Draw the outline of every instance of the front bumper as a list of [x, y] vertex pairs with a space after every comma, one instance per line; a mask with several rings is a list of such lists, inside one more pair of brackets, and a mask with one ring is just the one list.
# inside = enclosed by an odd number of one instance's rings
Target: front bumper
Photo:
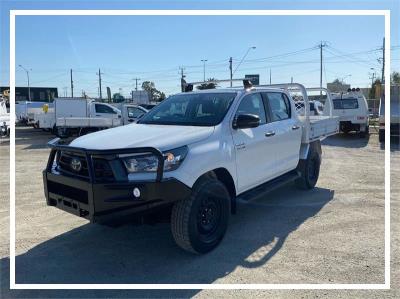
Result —
[[[58, 145], [58, 140], [48, 144], [52, 147], [47, 167], [43, 172], [44, 189], [47, 205], [56, 207], [62, 210], [80, 217], [84, 217], [92, 222], [102, 223], [116, 218], [141, 212], [152, 209], [159, 206], [187, 198], [191, 194], [191, 189], [181, 182], [173, 178], [163, 178], [163, 156], [159, 151], [153, 148], [144, 148], [126, 149], [115, 151], [94, 151], [62, 145]], [[159, 159], [159, 167], [155, 180], [143, 181], [131, 181], [120, 179], [110, 182], [100, 182], [96, 180], [95, 173], [93, 166], [93, 157], [108, 156], [113, 155], [117, 153], [126, 153], [153, 152]], [[66, 175], [58, 171], [57, 172], [55, 160], [58, 152], [66, 150], [77, 154], [84, 155], [87, 162], [89, 178], [85, 179], [80, 176]], [[140, 191], [140, 196], [135, 196], [133, 190], [136, 188]]]

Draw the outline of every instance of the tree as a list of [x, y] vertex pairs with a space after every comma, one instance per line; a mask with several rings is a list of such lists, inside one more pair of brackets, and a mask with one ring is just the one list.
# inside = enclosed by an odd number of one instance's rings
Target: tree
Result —
[[210, 78], [206, 81], [209, 81], [208, 83], [202, 83], [202, 84], [197, 86], [196, 88], [200, 90], [213, 89], [215, 89], [217, 87], [217, 83], [211, 82], [210, 81], [214, 81], [217, 79], [211, 78]]
[[154, 82], [148, 81], [144, 81], [142, 84], [142, 89], [149, 93], [150, 97], [151, 100], [154, 101], [160, 102], [166, 98], [165, 94], [157, 89], [155, 86]]
[[391, 84], [400, 84], [400, 73], [395, 71], [393, 71], [391, 75]]
[[340, 79], [336, 78], [332, 83], [334, 84], [341, 85], [342, 83], [342, 81]]
[[381, 86], [381, 82], [380, 79], [376, 79], [373, 83], [369, 91], [369, 98], [371, 99], [375, 99], [376, 97], [376, 91], [377, 85]]
[[123, 101], [125, 100], [124, 96], [123, 96], [119, 93], [114, 93], [112, 98], [114, 103], [124, 102]]

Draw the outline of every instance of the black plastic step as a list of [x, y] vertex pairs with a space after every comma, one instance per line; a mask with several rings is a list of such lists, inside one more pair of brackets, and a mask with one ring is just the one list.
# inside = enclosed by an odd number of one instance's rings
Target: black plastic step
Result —
[[276, 178], [269, 181], [265, 183], [247, 191], [239, 195], [238, 198], [243, 201], [250, 201], [256, 199], [261, 196], [289, 183], [292, 182], [300, 177], [299, 173], [295, 170], [293, 170]]

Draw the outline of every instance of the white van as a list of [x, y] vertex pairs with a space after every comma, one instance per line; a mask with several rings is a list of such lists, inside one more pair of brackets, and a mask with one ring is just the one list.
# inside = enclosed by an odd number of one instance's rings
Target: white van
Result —
[[360, 137], [364, 137], [369, 134], [368, 104], [366, 99], [362, 93], [359, 88], [355, 89], [353, 88], [346, 93], [332, 94], [333, 108], [333, 115], [339, 116], [340, 120], [340, 131], [347, 133], [351, 131], [355, 131], [360, 133]]

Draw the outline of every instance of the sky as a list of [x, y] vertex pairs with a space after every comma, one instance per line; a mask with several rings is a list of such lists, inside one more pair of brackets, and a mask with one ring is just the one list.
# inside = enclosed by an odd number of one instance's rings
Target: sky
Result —
[[[30, 70], [31, 86], [58, 87], [59, 95], [70, 95], [70, 69], [73, 69], [74, 93], [79, 96], [83, 89], [90, 96], [97, 97], [99, 84], [97, 74], [100, 67], [102, 75], [102, 92], [104, 98], [107, 85], [113, 92], [122, 92], [126, 97], [135, 87], [135, 78], [140, 78], [139, 85], [144, 81], [153, 81], [158, 89], [169, 95], [180, 91], [180, 67], [184, 68], [187, 81], [203, 81], [204, 67], [202, 60], [206, 59], [205, 68], [205, 78], [229, 79], [229, 57], [233, 57], [234, 78], [240, 78], [247, 74], [259, 74], [261, 83], [268, 83], [270, 72], [273, 83], [298, 82], [310, 87], [319, 86], [320, 74], [320, 50], [318, 46], [323, 41], [323, 85], [337, 78], [356, 87], [368, 87], [373, 73], [380, 77], [382, 65], [379, 60], [382, 56], [382, 40], [384, 36], [384, 16], [17, 16], [16, 23], [16, 86], [27, 86], [26, 74], [19, 64]], [[0, 85], [8, 85], [9, 60], [8, 49], [8, 14], [10, 9], [190, 9], [288, 9], [284, 2], [279, 6], [272, 2], [249, 2], [237, 1], [214, 3], [207, 1], [195, 3], [176, 1], [167, 6], [161, 2], [119, 2], [93, 1], [86, 5], [76, 1], [55, 3], [34, 1], [6, 1], [1, 3], [1, 56]], [[399, 1], [384, 1], [378, 6], [372, 1], [331, 1], [326, 5], [313, 1], [297, 1], [295, 6], [291, 5], [290, 9], [391, 9], [392, 19], [392, 70], [400, 70], [399, 23]]]

